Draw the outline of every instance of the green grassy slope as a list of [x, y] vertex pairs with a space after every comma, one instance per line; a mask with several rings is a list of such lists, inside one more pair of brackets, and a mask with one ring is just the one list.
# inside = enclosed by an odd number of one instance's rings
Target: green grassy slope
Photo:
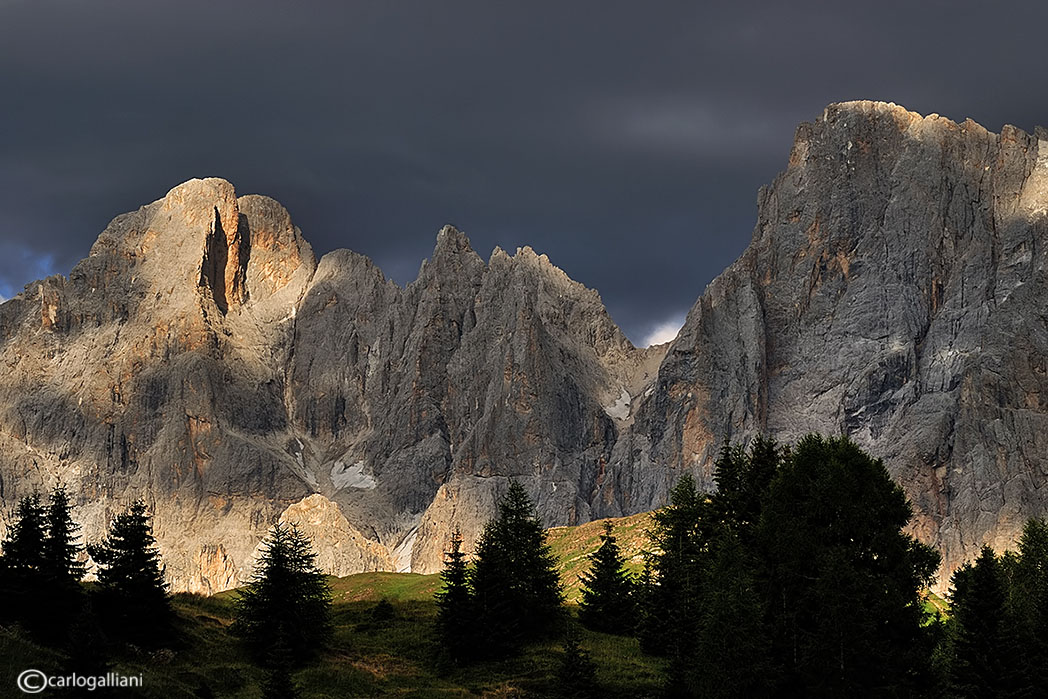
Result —
[[[305, 697], [504, 697], [549, 696], [555, 692], [555, 674], [561, 645], [556, 641], [532, 645], [520, 657], [463, 668], [438, 667], [433, 629], [437, 609], [432, 597], [439, 587], [439, 575], [368, 573], [329, 579], [333, 593], [335, 636], [330, 649], [317, 661], [294, 675]], [[121, 690], [121, 695], [164, 699], [186, 697], [225, 697], [249, 699], [259, 698], [264, 672], [252, 664], [231, 629], [235, 591], [208, 597], [182, 594], [174, 596], [179, 639], [173, 648], [151, 653], [127, 647], [116, 657], [111, 670], [131, 675], [143, 674], [145, 687], [141, 691]], [[641, 654], [636, 640], [581, 630], [581, 643], [597, 664], [600, 695], [611, 698], [656, 696], [662, 681], [662, 661]], [[0, 697], [14, 691], [14, 679], [22, 670], [33, 667], [56, 674], [65, 665], [61, 654], [39, 647], [14, 630], [0, 628]], [[597, 548], [602, 527], [599, 522], [550, 530], [550, 541], [561, 564], [570, 599], [577, 598], [577, 576], [588, 567], [586, 556]], [[637, 569], [647, 514], [616, 521], [615, 533]], [[395, 617], [385, 622], [372, 619], [372, 610], [382, 598], [394, 605]]]
[[556, 527], [548, 530], [548, 539], [561, 570], [561, 579], [569, 602], [578, 602], [580, 586], [579, 576], [588, 571], [590, 566], [589, 555], [596, 551], [600, 544], [600, 537], [603, 533], [603, 522], [610, 521], [613, 525], [613, 534], [619, 547], [627, 561], [627, 568], [638, 574], [643, 567], [642, 552], [649, 547], [646, 532], [650, 525], [651, 513], [643, 513], [623, 518], [595, 521], [572, 527]]

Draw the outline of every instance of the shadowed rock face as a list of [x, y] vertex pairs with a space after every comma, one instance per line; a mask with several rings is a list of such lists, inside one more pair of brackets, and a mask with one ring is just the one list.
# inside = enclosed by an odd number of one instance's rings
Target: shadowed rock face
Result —
[[[707, 288], [663, 362], [653, 396], [640, 408], [630, 441], [646, 455], [645, 462], [687, 466], [708, 478], [711, 459], [723, 438], [741, 439], [762, 431], [789, 441], [810, 430], [847, 434], [882, 459], [915, 505], [914, 533], [941, 548], [947, 573], [987, 542], [999, 548], [1012, 543], [1026, 517], [1045, 513], [1048, 446], [1048, 330], [1045, 275], [1048, 196], [1048, 134], [1040, 130], [1032, 136], [1009, 126], [998, 136], [969, 121], [959, 125], [935, 115], [924, 117], [884, 103], [858, 102], [830, 106], [817, 122], [799, 126], [787, 170], [760, 193], [758, 222], [744, 255]], [[638, 464], [617, 448], [620, 460], [636, 471]]]
[[230, 183], [216, 179], [187, 181], [153, 204], [115, 219], [71, 275], [36, 282], [0, 308], [0, 497], [8, 510], [26, 492], [64, 482], [74, 495], [88, 539], [98, 539], [110, 517], [136, 496], [150, 504], [173, 588], [214, 592], [246, 580], [260, 538], [275, 521], [296, 522], [315, 538], [323, 564], [338, 574], [377, 569], [436, 571], [453, 528], [473, 540], [513, 476], [529, 489], [547, 526], [570, 524], [657, 508], [684, 469], [710, 484], [712, 460], [722, 442], [764, 433], [789, 441], [809, 431], [848, 434], [884, 460], [916, 506], [915, 534], [941, 547], [949, 570], [986, 542], [1009, 545], [1027, 515], [1043, 513], [1048, 427], [1048, 327], [1045, 290], [1048, 136], [1007, 128], [1000, 134], [876, 102], [832, 105], [816, 123], [800, 125], [787, 170], [761, 192], [758, 222], [748, 249], [699, 298], [678, 338], [668, 348], [634, 349], [612, 322], [598, 297], [528, 248], [482, 260], [461, 233], [446, 226], [415, 281], [400, 289], [366, 258], [342, 249], [317, 260], [282, 206], [263, 196], [236, 196]]

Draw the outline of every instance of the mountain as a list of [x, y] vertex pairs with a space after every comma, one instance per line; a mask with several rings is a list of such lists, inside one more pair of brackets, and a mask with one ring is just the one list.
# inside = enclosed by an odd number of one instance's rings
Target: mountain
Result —
[[[912, 531], [941, 550], [945, 574], [977, 553], [984, 541], [1000, 550], [1014, 542], [1027, 516], [1044, 514], [1048, 500], [1048, 290], [1048, 132], [1038, 128], [1033, 136], [1011, 126], [996, 135], [969, 120], [960, 125], [936, 115], [924, 117], [890, 103], [854, 102], [829, 106], [819, 120], [799, 126], [786, 171], [760, 192], [758, 219], [750, 246], [699, 298], [661, 367], [653, 395], [637, 409], [635, 427], [624, 444], [649, 456], [644, 463], [693, 467], [708, 479], [711, 459], [725, 435], [736, 441], [762, 432], [789, 441], [809, 431], [847, 434], [886, 464], [916, 507]], [[616, 457], [634, 469], [645, 468], [617, 445]]]
[[437, 571], [449, 535], [456, 526], [472, 542], [513, 476], [530, 489], [546, 526], [567, 525], [654, 509], [685, 470], [709, 487], [713, 459], [725, 439], [743, 440], [760, 432], [789, 441], [809, 431], [848, 434], [885, 462], [915, 505], [914, 533], [941, 548], [948, 571], [985, 543], [1009, 545], [1027, 515], [1044, 513], [1048, 443], [1048, 323], [1044, 304], [1048, 183], [1048, 136], [1007, 127], [1001, 134], [882, 103], [855, 102], [829, 106], [819, 120], [799, 126], [787, 170], [760, 192], [758, 222], [746, 251], [698, 299], [677, 339], [668, 346], [635, 349], [615, 326], [599, 298], [528, 247], [482, 259], [455, 228], [444, 227], [415, 281], [400, 288], [363, 256], [341, 249], [317, 259], [283, 207], [265, 196], [241, 196], [223, 179], [194, 180], [176, 187], [161, 200], [113, 220], [71, 275], [34, 282], [0, 310], [0, 495], [7, 510], [24, 493], [66, 483], [91, 540], [129, 499], [147, 499], [174, 589], [213, 592], [246, 579], [257, 544], [273, 521], [296, 522], [316, 539], [324, 568], [335, 574], [377, 570]]
[[326, 569], [339, 574], [369, 570], [436, 570], [452, 524], [469, 537], [478, 534], [508, 476], [517, 476], [538, 495], [542, 516], [553, 524], [571, 524], [622, 511], [614, 499], [599, 497], [602, 468], [629, 417], [623, 402], [652, 382], [664, 349], [635, 349], [612, 322], [596, 293], [578, 284], [529, 248], [480, 259], [461, 232], [446, 226], [415, 281], [401, 289], [364, 257], [342, 249], [317, 260], [281, 205], [263, 196], [237, 197], [229, 182], [211, 179], [186, 182], [146, 207], [115, 219], [72, 273], [35, 282], [0, 308], [0, 359], [7, 368], [0, 380], [0, 495], [8, 507], [26, 492], [63, 482], [74, 494], [88, 538], [97, 538], [113, 515], [130, 500], [142, 496], [155, 513], [155, 526], [173, 588], [211, 593], [246, 579], [255, 548], [268, 527], [278, 519], [297, 523], [316, 537]]

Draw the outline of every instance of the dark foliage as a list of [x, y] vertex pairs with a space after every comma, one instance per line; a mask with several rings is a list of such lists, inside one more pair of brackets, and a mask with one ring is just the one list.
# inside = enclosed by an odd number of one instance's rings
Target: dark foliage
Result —
[[587, 699], [600, 697], [601, 693], [596, 678], [596, 667], [586, 651], [580, 647], [576, 633], [568, 632], [565, 637], [562, 652], [557, 670], [557, 692], [559, 696], [572, 699]]
[[644, 591], [645, 603], [638, 631], [642, 649], [649, 653], [682, 658], [689, 657], [694, 649], [695, 631], [698, 616], [699, 590], [702, 567], [703, 541], [699, 530], [703, 513], [703, 501], [691, 476], [686, 474], [680, 480], [672, 492], [669, 506], [654, 513], [649, 538], [656, 552], [651, 558], [649, 583]]
[[42, 632], [46, 624], [45, 607], [47, 603], [44, 550], [47, 538], [46, 525], [46, 511], [37, 494], [21, 497], [15, 511], [13, 521], [2, 544], [2, 555], [0, 559], [0, 597], [4, 602], [0, 607], [0, 623], [18, 623], [34, 634]]
[[330, 590], [324, 577], [315, 564], [315, 554], [308, 539], [295, 528], [279, 524], [274, 526], [263, 545], [249, 585], [240, 590], [236, 605], [235, 630], [242, 636], [258, 662], [269, 663], [276, 644], [286, 647], [287, 662], [294, 667], [314, 656], [329, 641], [332, 631]]
[[926, 627], [920, 594], [938, 565], [938, 554], [901, 532], [912, 512], [900, 488], [892, 482], [880, 461], [872, 459], [845, 438], [824, 439], [813, 435], [802, 439], [794, 449], [780, 448], [769, 440], [757, 439], [748, 448], [724, 446], [716, 464], [717, 492], [707, 498], [699, 494], [686, 476], [673, 491], [670, 505], [656, 515], [651, 537], [656, 549], [651, 568], [652, 581], [643, 587], [642, 648], [670, 656], [668, 693], [679, 696], [860, 695], [913, 695], [929, 683], [928, 661], [936, 638]]
[[476, 655], [475, 640], [475, 624], [469, 567], [462, 549], [462, 539], [461, 534], [457, 529], [452, 536], [451, 550], [445, 553], [444, 567], [440, 575], [442, 586], [436, 595], [436, 601], [438, 609], [437, 629], [440, 643], [440, 653], [445, 659], [457, 664], [463, 663]]
[[80, 526], [72, 520], [71, 505], [64, 487], [59, 486], [50, 495], [45, 510], [45, 522], [47, 535], [44, 541], [42, 568], [47, 605], [41, 610], [45, 617], [44, 623], [49, 639], [72, 644], [76, 641], [69, 637], [73, 621], [79, 617], [85, 601], [80, 583], [86, 569], [81, 559], [83, 548], [79, 541]]
[[107, 537], [101, 542], [87, 546], [89, 554], [98, 565], [98, 585], [95, 609], [109, 636], [145, 646], [156, 646], [170, 638], [172, 613], [160, 557], [145, 504], [140, 500], [133, 503], [112, 521]]
[[68, 645], [72, 623], [80, 614], [84, 598], [79, 583], [84, 574], [84, 567], [80, 559], [82, 549], [78, 541], [79, 526], [72, 520], [70, 504], [64, 488], [59, 487], [50, 494], [47, 504], [42, 504], [38, 495], [30, 495], [21, 499], [15, 513], [15, 522], [3, 544], [3, 554], [0, 558], [0, 594], [8, 603], [0, 614], [0, 620], [19, 623], [40, 640], [48, 643]]
[[271, 640], [265, 665], [266, 672], [262, 688], [262, 699], [296, 699], [301, 695], [293, 679], [292, 669], [292, 651], [288, 644], [284, 635], [278, 631], [278, 635]]
[[615, 539], [611, 522], [605, 522], [600, 547], [591, 557], [592, 568], [580, 577], [582, 584], [581, 592], [582, 596], [579, 607], [579, 619], [587, 628], [608, 633], [625, 634], [632, 633], [636, 625], [636, 597], [633, 577], [626, 568], [626, 564]]
[[487, 524], [477, 546], [475, 562], [469, 576], [469, 587], [471, 591], [472, 646], [477, 657], [496, 657], [516, 652], [525, 642], [549, 635], [557, 630], [563, 617], [563, 596], [555, 561], [544, 530], [537, 518], [532, 501], [519, 483], [513, 481], [506, 496], [498, 504], [498, 517]]
[[757, 535], [759, 551], [764, 560], [765, 591], [773, 654], [784, 669], [785, 686], [815, 693], [840, 696], [864, 692], [904, 693], [924, 684], [932, 642], [922, 625], [925, 617], [919, 593], [927, 586], [939, 563], [938, 553], [901, 532], [913, 513], [900, 487], [891, 480], [881, 461], [872, 459], [846, 438], [825, 439], [814, 435], [803, 438], [772, 480], [764, 499]]

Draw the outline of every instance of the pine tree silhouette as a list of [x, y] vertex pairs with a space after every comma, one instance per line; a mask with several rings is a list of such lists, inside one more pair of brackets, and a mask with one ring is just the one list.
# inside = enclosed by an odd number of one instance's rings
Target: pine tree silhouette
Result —
[[138, 499], [112, 521], [108, 535], [100, 543], [88, 546], [89, 555], [98, 565], [98, 588], [96, 609], [111, 636], [147, 646], [154, 646], [164, 642], [170, 636], [172, 615], [160, 556], [145, 503]]
[[593, 563], [591, 569], [580, 577], [582, 583], [579, 619], [588, 628], [608, 633], [621, 634], [631, 633], [636, 625], [636, 607], [635, 584], [632, 576], [625, 567], [625, 561], [618, 547], [611, 522], [605, 521], [600, 548], [590, 557]]
[[596, 668], [587, 651], [583, 650], [579, 644], [578, 632], [572, 627], [565, 636], [557, 670], [557, 688], [559, 696], [572, 699], [589, 699], [602, 696], [596, 680]]
[[259, 662], [269, 662], [275, 640], [286, 645], [289, 665], [295, 666], [311, 658], [331, 637], [331, 594], [325, 578], [315, 564], [316, 555], [308, 539], [296, 528], [278, 524], [273, 527], [264, 543], [250, 583], [240, 591], [235, 604], [236, 619], [234, 628], [243, 638]]
[[72, 508], [64, 486], [59, 486], [50, 494], [48, 503], [44, 509], [45, 513], [46, 536], [43, 548], [43, 571], [51, 579], [61, 584], [77, 584], [84, 577], [85, 565], [79, 558], [84, 549], [79, 542], [80, 525], [73, 521], [71, 512]]
[[479, 652], [493, 656], [513, 652], [524, 642], [550, 633], [556, 629], [562, 617], [563, 596], [555, 561], [544, 531], [536, 516], [533, 504], [523, 487], [513, 480], [506, 497], [500, 501], [498, 518], [488, 523], [478, 544], [475, 563], [471, 577], [476, 615], [477, 645]]
[[46, 513], [37, 493], [20, 498], [14, 514], [14, 520], [2, 544], [2, 554], [0, 558], [0, 597], [5, 601], [0, 607], [0, 621], [7, 623], [17, 622], [33, 633], [38, 634], [45, 630], [47, 622], [46, 608], [47, 604], [44, 550], [46, 538]]
[[463, 663], [475, 654], [476, 634], [469, 568], [462, 547], [463, 542], [460, 531], [456, 529], [452, 537], [451, 550], [445, 553], [445, 561], [444, 568], [440, 575], [442, 586], [435, 596], [438, 609], [437, 627], [441, 653], [454, 663]]

